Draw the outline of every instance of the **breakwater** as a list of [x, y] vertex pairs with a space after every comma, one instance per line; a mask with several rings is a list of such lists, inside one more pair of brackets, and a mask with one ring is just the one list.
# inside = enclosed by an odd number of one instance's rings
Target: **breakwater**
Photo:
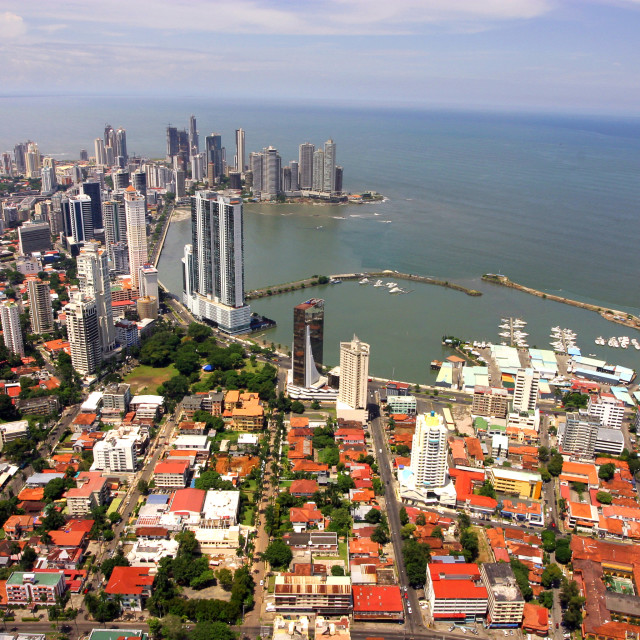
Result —
[[632, 328], [640, 330], [640, 318], [634, 315], [618, 310], [579, 301], [554, 294], [544, 292], [512, 281], [506, 276], [499, 274], [483, 274], [482, 279], [487, 282], [521, 291], [538, 297], [595, 312], [607, 320]]
[[389, 270], [356, 273], [336, 274], [328, 276], [320, 276], [316, 275], [303, 279], [253, 290], [246, 293], [246, 300], [252, 300], [287, 293], [294, 291], [328, 284], [332, 280], [359, 280], [363, 278], [393, 278], [440, 286], [462, 292], [470, 296], [482, 296], [481, 292], [447, 281], [439, 280], [431, 277], [412, 274], [406, 274]]

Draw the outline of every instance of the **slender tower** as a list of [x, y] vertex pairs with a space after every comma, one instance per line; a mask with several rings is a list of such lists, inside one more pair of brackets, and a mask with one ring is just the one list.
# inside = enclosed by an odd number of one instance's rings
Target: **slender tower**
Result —
[[146, 214], [145, 201], [144, 197], [137, 193], [133, 187], [129, 186], [125, 191], [125, 212], [127, 232], [127, 237], [129, 257], [129, 265], [133, 288], [137, 291], [139, 286], [139, 268], [148, 261], [148, 254], [146, 228]]
[[18, 305], [12, 301], [4, 301], [0, 306], [0, 316], [5, 346], [11, 352], [21, 356], [25, 355], [21, 328], [20, 323], [20, 314]]
[[50, 287], [48, 283], [35, 280], [29, 280], [27, 284], [28, 294], [30, 309], [31, 329], [33, 334], [42, 334], [51, 332], [54, 328], [54, 319], [50, 291]]

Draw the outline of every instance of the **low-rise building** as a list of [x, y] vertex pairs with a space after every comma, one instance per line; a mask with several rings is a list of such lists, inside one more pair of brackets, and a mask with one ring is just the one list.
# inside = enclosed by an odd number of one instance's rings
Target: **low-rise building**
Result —
[[298, 613], [312, 612], [325, 615], [348, 614], [353, 610], [351, 577], [335, 576], [306, 576], [290, 574], [282, 574], [275, 577], [275, 608], [277, 612]]
[[474, 388], [471, 411], [473, 415], [492, 417], [505, 418], [509, 409], [510, 397], [507, 389], [486, 387], [477, 385]]
[[7, 603], [11, 605], [26, 605], [33, 602], [39, 605], [50, 606], [55, 605], [65, 592], [64, 572], [60, 571], [55, 572], [35, 570], [31, 572], [13, 572], [6, 583]]
[[487, 590], [482, 582], [479, 569], [476, 564], [460, 563], [429, 563], [427, 567], [425, 594], [434, 620], [471, 621], [485, 617], [487, 609]]
[[93, 508], [104, 505], [108, 499], [109, 491], [107, 481], [100, 472], [81, 472], [77, 478], [77, 487], [68, 489], [65, 495], [67, 502], [67, 507], [70, 514], [74, 516], [82, 516], [90, 513]]
[[407, 395], [392, 395], [387, 398], [387, 404], [392, 414], [417, 415], [417, 400], [415, 396]]
[[353, 585], [353, 615], [355, 621], [387, 621], [402, 622], [404, 618], [404, 609], [399, 585]]
[[106, 587], [105, 592], [110, 599], [118, 597], [122, 608], [129, 611], [142, 611], [144, 599], [150, 596], [153, 583], [154, 577], [150, 575], [150, 569], [145, 567], [117, 566], [114, 567]]
[[102, 397], [103, 404], [103, 408], [109, 410], [113, 410], [127, 413], [131, 399], [130, 385], [125, 383], [115, 383], [107, 386]]
[[185, 488], [189, 471], [189, 462], [185, 460], [179, 460], [177, 461], [164, 461], [157, 464], [154, 471], [154, 480], [157, 487], [162, 488]]
[[504, 468], [492, 467], [487, 470], [487, 477], [496, 491], [507, 494], [517, 496], [523, 498], [539, 499], [541, 494], [542, 484], [542, 479], [539, 473], [521, 471], [509, 468]]
[[0, 425], [0, 449], [7, 443], [22, 438], [27, 438], [29, 434], [28, 420], [19, 420], [21, 421], [8, 422]]

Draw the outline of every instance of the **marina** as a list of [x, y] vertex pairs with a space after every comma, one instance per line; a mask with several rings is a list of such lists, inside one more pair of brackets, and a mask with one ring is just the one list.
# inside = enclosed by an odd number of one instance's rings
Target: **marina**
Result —
[[526, 337], [530, 335], [522, 330], [528, 323], [519, 318], [508, 317], [506, 318], [501, 318], [501, 323], [498, 327], [503, 330], [499, 333], [500, 337], [506, 339], [501, 341], [501, 345], [521, 348], [526, 348], [529, 346], [526, 341]]
[[552, 339], [551, 346], [553, 346], [555, 351], [559, 353], [566, 354], [573, 352], [576, 348], [576, 340], [577, 334], [569, 328], [551, 327], [551, 332], [550, 336]]

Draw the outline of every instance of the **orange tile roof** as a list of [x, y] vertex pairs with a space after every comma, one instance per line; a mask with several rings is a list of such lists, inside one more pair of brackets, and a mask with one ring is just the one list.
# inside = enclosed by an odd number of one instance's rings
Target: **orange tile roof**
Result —
[[298, 416], [291, 416], [290, 420], [290, 424], [291, 428], [308, 427], [309, 425], [309, 421], [308, 417]]
[[154, 578], [149, 575], [150, 567], [128, 567], [116, 566], [113, 571], [104, 592], [111, 594], [117, 594], [128, 595], [133, 594], [138, 595], [142, 594], [145, 589], [149, 590], [153, 584]]
[[70, 531], [54, 530], [49, 532], [53, 545], [60, 547], [79, 547], [84, 541], [86, 534], [84, 531]]
[[72, 423], [83, 426], [90, 426], [96, 421], [97, 417], [97, 413], [79, 413], [76, 417]]
[[189, 468], [189, 462], [185, 460], [183, 461], [169, 461], [161, 462], [157, 464], [154, 471], [154, 475], [163, 474], [184, 474]]
[[[597, 486], [599, 483], [598, 474], [596, 466], [592, 464], [567, 461], [564, 461], [561, 474], [559, 477], [560, 481], [566, 481], [571, 482], [576, 481], [580, 482], [579, 476], [583, 476], [587, 478], [589, 484]], [[577, 476], [579, 480], [575, 480]]]
[[42, 501], [44, 498], [44, 487], [39, 487], [37, 488], [24, 488], [18, 495], [18, 500], [23, 501]]

